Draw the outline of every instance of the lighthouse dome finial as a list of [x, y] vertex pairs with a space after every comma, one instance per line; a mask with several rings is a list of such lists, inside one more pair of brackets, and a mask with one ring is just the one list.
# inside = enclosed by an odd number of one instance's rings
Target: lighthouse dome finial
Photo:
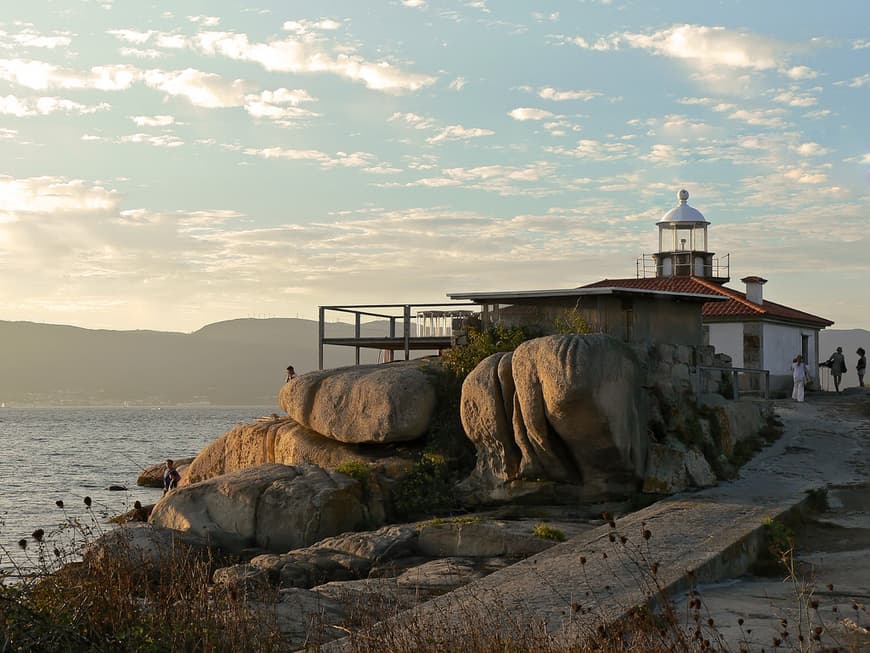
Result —
[[686, 203], [689, 197], [689, 192], [685, 189], [681, 189], [678, 193], [678, 199], [679, 199], [681, 203]]

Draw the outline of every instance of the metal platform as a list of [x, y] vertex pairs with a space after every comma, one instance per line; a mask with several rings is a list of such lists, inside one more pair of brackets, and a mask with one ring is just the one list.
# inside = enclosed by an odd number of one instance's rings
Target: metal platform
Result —
[[[360, 349], [375, 349], [385, 352], [385, 362], [394, 360], [396, 351], [404, 351], [404, 360], [410, 360], [410, 351], [438, 351], [449, 348], [452, 344], [454, 321], [464, 319], [476, 313], [466, 307], [480, 308], [477, 304], [452, 302], [447, 304], [374, 304], [319, 307], [318, 352], [319, 369], [323, 369], [324, 346], [337, 346], [354, 347], [356, 351], [355, 364], [360, 365]], [[329, 312], [353, 315], [353, 324], [337, 323], [346, 328], [353, 327], [353, 335], [329, 336], [327, 330], [330, 325], [326, 319]], [[370, 333], [374, 331], [383, 331], [383, 335]]]

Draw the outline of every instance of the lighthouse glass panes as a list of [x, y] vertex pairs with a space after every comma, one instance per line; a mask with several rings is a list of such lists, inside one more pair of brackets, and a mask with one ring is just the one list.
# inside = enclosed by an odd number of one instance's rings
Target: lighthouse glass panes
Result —
[[673, 252], [686, 251], [707, 252], [707, 225], [669, 224], [659, 224], [659, 252]]

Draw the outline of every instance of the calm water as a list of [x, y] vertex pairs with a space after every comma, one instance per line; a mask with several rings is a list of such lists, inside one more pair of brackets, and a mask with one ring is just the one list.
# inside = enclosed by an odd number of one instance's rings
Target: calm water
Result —
[[[172, 458], [189, 457], [234, 426], [274, 412], [276, 407], [49, 408], [7, 408], [0, 408], [0, 569], [8, 569], [11, 555], [19, 562], [22, 555], [16, 543], [39, 527], [50, 533], [69, 518], [77, 518], [86, 523], [93, 521], [84, 504], [84, 497], [91, 496], [94, 515], [99, 521], [128, 510], [137, 499], [146, 505], [161, 497], [161, 490], [136, 487], [136, 480], [141, 468]], [[128, 491], [108, 491], [109, 485], [123, 485]], [[55, 505], [56, 500], [64, 501], [65, 511]]]

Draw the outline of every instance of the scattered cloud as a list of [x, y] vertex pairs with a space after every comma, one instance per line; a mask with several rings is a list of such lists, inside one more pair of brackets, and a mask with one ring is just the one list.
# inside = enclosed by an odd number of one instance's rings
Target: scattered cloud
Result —
[[813, 106], [817, 104], [817, 98], [811, 95], [804, 93], [800, 93], [793, 90], [781, 92], [773, 97], [774, 101], [793, 107], [800, 107], [804, 108]]
[[857, 76], [852, 78], [851, 80], [834, 82], [835, 85], [840, 86], [848, 86], [854, 88], [861, 88], [870, 85], [870, 72], [861, 76]]
[[436, 135], [427, 139], [430, 144], [446, 141], [467, 140], [488, 136], [495, 134], [492, 130], [480, 128], [467, 128], [460, 125], [451, 125], [444, 128]]
[[830, 149], [822, 146], [820, 144], [813, 142], [806, 142], [791, 147], [791, 149], [800, 155], [806, 157], [821, 156], [830, 153]]
[[82, 115], [92, 114], [97, 112], [110, 110], [111, 106], [107, 103], [102, 103], [95, 105], [87, 105], [64, 98], [46, 96], [35, 98], [20, 98], [13, 95], [0, 96], [0, 114], [12, 115], [18, 117], [22, 117], [62, 113]]
[[178, 71], [165, 71], [156, 69], [145, 71], [143, 79], [146, 85], [170, 96], [184, 97], [194, 105], [207, 108], [215, 108], [240, 106], [244, 104], [246, 93], [250, 88], [250, 84], [242, 80], [229, 81], [214, 73], [207, 73], [191, 68]]
[[175, 117], [168, 115], [157, 115], [153, 116], [130, 116], [130, 118], [138, 127], [166, 127], [175, 123]]
[[123, 64], [115, 64], [91, 67], [86, 73], [39, 61], [16, 59], [0, 59], [0, 79], [34, 90], [43, 90], [55, 88], [66, 89], [93, 89], [105, 91], [116, 91], [130, 88], [139, 76], [139, 69]]
[[467, 83], [465, 78], [460, 76], [456, 78], [450, 82], [449, 86], [450, 90], [459, 91], [463, 89]]
[[330, 53], [318, 44], [302, 39], [291, 38], [266, 42], [251, 42], [246, 34], [230, 32], [202, 32], [192, 39], [192, 46], [204, 54], [258, 63], [267, 71], [301, 73], [327, 73], [365, 84], [370, 89], [390, 93], [414, 92], [434, 83], [436, 78], [430, 75], [407, 72], [386, 61], [371, 62], [356, 54], [344, 52]]
[[521, 121], [535, 121], [548, 119], [554, 117], [554, 113], [544, 110], [535, 108], [523, 107], [518, 107], [508, 113], [514, 120]]
[[54, 32], [47, 34], [40, 33], [29, 27], [15, 33], [9, 33], [0, 29], [0, 50], [19, 50], [22, 48], [36, 48], [52, 50], [69, 46], [72, 41], [70, 32]]
[[595, 161], [610, 161], [622, 159], [634, 155], [636, 151], [635, 147], [629, 143], [617, 141], [613, 142], [603, 142], [592, 139], [584, 139], [579, 141], [576, 148], [570, 149], [562, 147], [547, 148], [551, 152], [575, 158], [584, 159]]
[[538, 90], [538, 96], [544, 99], [555, 101], [562, 101], [577, 100], [588, 101], [592, 99], [603, 95], [600, 91], [582, 90], [560, 91], [550, 87], [545, 87]]

